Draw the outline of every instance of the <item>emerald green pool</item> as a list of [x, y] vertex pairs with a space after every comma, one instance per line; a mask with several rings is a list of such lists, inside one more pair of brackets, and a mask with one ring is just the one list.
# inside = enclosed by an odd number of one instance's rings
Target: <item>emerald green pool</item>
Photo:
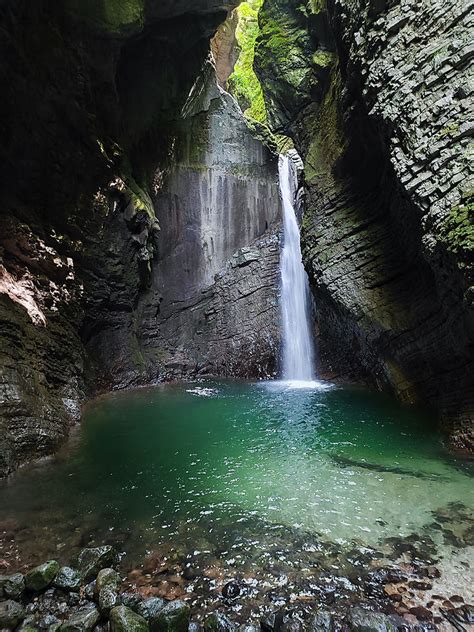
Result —
[[[311, 388], [296, 388], [284, 383], [199, 382], [114, 394], [92, 402], [85, 411], [83, 423], [67, 447], [55, 459], [23, 469], [0, 487], [3, 536], [1, 556], [14, 567], [68, 554], [83, 546], [112, 542], [124, 553], [124, 569], [138, 567], [145, 556], [174, 553], [185, 568], [217, 565], [227, 573], [271, 574], [275, 577], [318, 563], [325, 572], [350, 575], [355, 550], [368, 556], [363, 565], [382, 557], [394, 562], [400, 554], [400, 542], [414, 542], [421, 555], [449, 566], [452, 556], [463, 555], [463, 578], [450, 581], [457, 594], [470, 589], [471, 566], [465, 563], [474, 545], [474, 495], [472, 469], [447, 454], [430, 418], [380, 395], [361, 390], [314, 383]], [[194, 589], [197, 578], [188, 573]]]

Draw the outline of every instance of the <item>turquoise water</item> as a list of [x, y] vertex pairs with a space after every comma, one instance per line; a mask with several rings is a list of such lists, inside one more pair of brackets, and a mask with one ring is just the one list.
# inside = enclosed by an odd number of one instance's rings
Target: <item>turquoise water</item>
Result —
[[371, 551], [395, 560], [399, 541], [417, 542], [427, 557], [437, 560], [451, 556], [455, 550], [468, 550], [473, 538], [474, 493], [471, 469], [447, 454], [430, 418], [383, 397], [362, 390], [315, 385], [311, 388], [291, 388], [283, 383], [202, 382], [112, 394], [88, 405], [81, 428], [56, 459], [23, 469], [0, 488], [3, 532], [2, 557], [19, 566], [52, 556], [60, 557], [82, 546], [112, 542], [125, 554], [123, 567], [131, 569], [152, 552], [173, 550], [181, 560], [218, 560], [221, 566], [256, 573], [283, 564], [282, 568], [302, 568], [317, 556], [325, 570], [350, 566], [350, 550]]

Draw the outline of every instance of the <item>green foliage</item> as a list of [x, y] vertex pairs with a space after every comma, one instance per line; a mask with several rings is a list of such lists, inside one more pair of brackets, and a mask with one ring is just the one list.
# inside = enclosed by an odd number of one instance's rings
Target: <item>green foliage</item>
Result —
[[443, 222], [440, 228], [440, 234], [449, 251], [457, 255], [463, 255], [467, 258], [471, 258], [474, 251], [474, 192], [471, 191], [465, 194], [461, 204], [453, 208]]
[[263, 124], [266, 120], [266, 111], [262, 89], [259, 81], [253, 69], [256, 39], [259, 34], [258, 13], [264, 0], [249, 0], [242, 3], [237, 10], [239, 17], [239, 21], [236, 34], [238, 44], [240, 49], [240, 53], [233, 72], [228, 81], [228, 88], [238, 101], [246, 117]]

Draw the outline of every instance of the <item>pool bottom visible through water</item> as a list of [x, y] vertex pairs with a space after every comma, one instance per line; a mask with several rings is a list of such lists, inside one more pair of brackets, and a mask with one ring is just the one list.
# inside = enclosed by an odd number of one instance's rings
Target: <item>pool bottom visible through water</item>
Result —
[[[283, 603], [339, 602], [377, 599], [400, 610], [454, 595], [473, 602], [474, 498], [472, 469], [446, 452], [431, 420], [420, 412], [399, 405], [379, 394], [316, 382], [308, 388], [279, 382], [205, 382], [169, 385], [110, 395], [92, 402], [85, 411], [83, 423], [68, 445], [55, 459], [24, 468], [0, 487], [2, 547], [0, 555], [13, 571], [52, 557], [65, 562], [82, 547], [112, 543], [123, 553], [122, 570], [129, 583], [137, 585], [144, 594], [187, 599], [204, 609], [222, 601], [222, 588], [229, 580], [240, 582], [240, 597], [232, 607], [244, 620]], [[406, 583], [387, 582], [387, 572], [397, 568]]]

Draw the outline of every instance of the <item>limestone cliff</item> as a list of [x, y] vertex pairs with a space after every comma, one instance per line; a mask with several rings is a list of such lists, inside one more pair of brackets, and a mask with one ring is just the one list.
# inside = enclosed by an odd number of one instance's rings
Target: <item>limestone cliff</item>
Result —
[[[26, 460], [52, 452], [67, 435], [70, 424], [79, 417], [83, 397], [104, 388], [123, 387], [165, 377], [165, 359], [176, 359], [185, 344], [170, 328], [153, 342], [160, 306], [153, 303], [169, 292], [163, 273], [177, 274], [164, 263], [167, 248], [179, 250], [179, 237], [163, 217], [163, 237], [159, 237], [159, 216], [169, 208], [164, 201], [186, 173], [183, 164], [173, 177], [173, 149], [186, 133], [182, 126], [182, 110], [209, 51], [209, 40], [237, 2], [210, 0], [160, 2], [154, 0], [41, 2], [4, 1], [0, 8], [0, 74], [5, 91], [0, 104], [1, 217], [0, 320], [0, 474], [8, 473]], [[201, 363], [227, 374], [241, 371], [242, 363], [234, 358], [260, 351], [268, 356], [248, 369], [256, 374], [274, 369], [274, 286], [278, 246], [269, 229], [276, 214], [275, 166], [263, 148], [250, 137], [233, 102], [220, 97], [210, 106], [216, 130], [219, 107], [233, 122], [237, 138], [221, 138], [240, 160], [248, 149], [260, 174], [257, 184], [250, 186], [249, 173], [239, 172], [222, 196], [226, 219], [234, 228], [233, 235], [212, 260], [212, 272], [203, 273], [194, 294], [186, 292], [180, 299], [200, 303], [196, 309], [189, 308], [190, 318], [210, 322], [203, 335], [209, 354], [199, 354], [199, 333], [187, 353], [183, 373]], [[204, 184], [204, 163], [198, 161], [187, 175]], [[248, 322], [242, 321], [242, 311], [225, 312], [233, 303], [249, 307]], [[250, 331], [258, 322], [263, 326], [261, 336]], [[251, 307], [244, 293], [255, 294]], [[190, 209], [192, 199], [179, 201]], [[213, 274], [219, 272], [219, 281], [214, 283]], [[230, 159], [229, 170], [237, 169]]]
[[425, 401], [439, 413], [455, 447], [473, 449], [473, 369], [472, 246], [472, 98], [472, 45], [469, 40], [472, 17], [467, 3], [441, 3], [431, 0], [414, 3], [409, 0], [333, 0], [302, 3], [295, 0], [266, 0], [260, 15], [260, 33], [256, 53], [256, 69], [264, 89], [270, 122], [275, 130], [291, 135], [305, 162], [306, 211], [302, 238], [305, 262], [316, 296], [322, 370], [328, 375], [365, 380], [390, 389], [405, 401]]
[[109, 382], [116, 383], [128, 375], [134, 383], [151, 383], [163, 378], [187, 377], [206, 374], [249, 377], [273, 375], [279, 348], [278, 276], [279, 256], [279, 197], [276, 159], [250, 132], [241, 111], [233, 98], [218, 87], [213, 65], [207, 63], [203, 73], [197, 80], [183, 109], [183, 117], [178, 126], [168, 169], [155, 173], [160, 184], [152, 200], [161, 229], [155, 235], [156, 252], [149, 288], [141, 293], [133, 312], [134, 336], [127, 339], [134, 344], [129, 348], [123, 330], [110, 321], [100, 330], [91, 332], [87, 348], [100, 350], [101, 376], [110, 372]]

